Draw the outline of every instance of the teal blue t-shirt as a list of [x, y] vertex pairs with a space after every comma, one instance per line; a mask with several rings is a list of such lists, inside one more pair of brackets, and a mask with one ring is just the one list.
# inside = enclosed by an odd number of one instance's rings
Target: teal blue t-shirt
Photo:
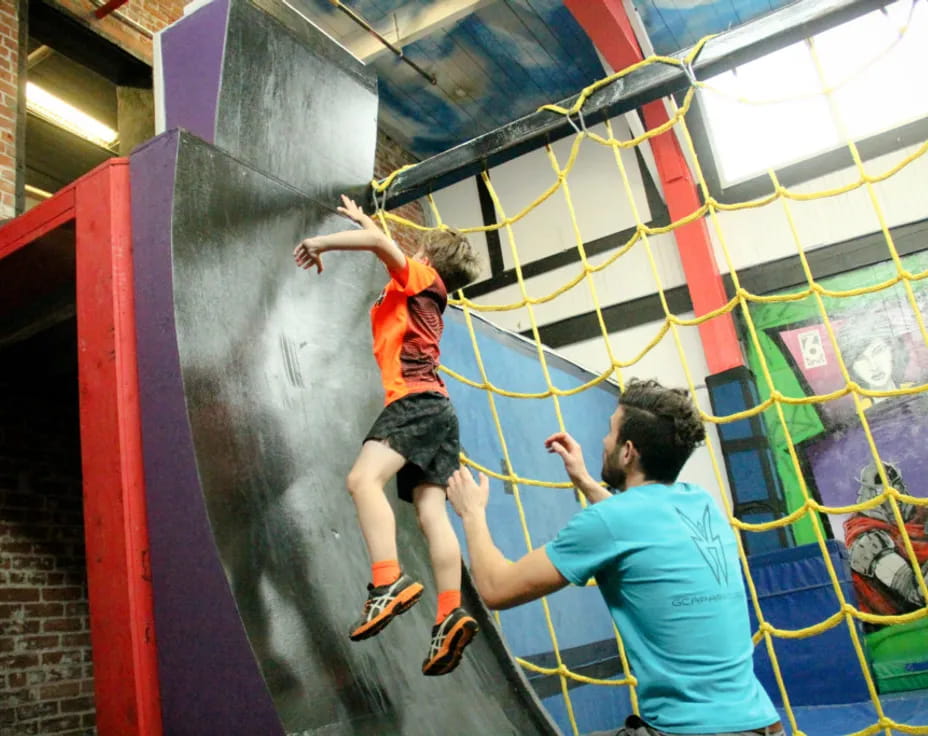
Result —
[[776, 711], [753, 671], [753, 650], [747, 604], [736, 541], [732, 529], [709, 493], [699, 486], [679, 482], [672, 485], [652, 484], [634, 487], [583, 509], [545, 548], [550, 561], [568, 581], [579, 586], [594, 577], [625, 644], [632, 671], [637, 678], [640, 715], [651, 726], [670, 733], [695, 734], [734, 732], [763, 727], [779, 720]]

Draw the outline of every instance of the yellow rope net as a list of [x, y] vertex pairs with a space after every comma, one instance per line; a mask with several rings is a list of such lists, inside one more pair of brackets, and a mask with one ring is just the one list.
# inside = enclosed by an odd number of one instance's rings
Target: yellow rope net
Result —
[[[753, 641], [766, 647], [792, 733], [805, 736], [798, 726], [773, 641], [811, 637], [837, 626], [846, 626], [878, 719], [847, 736], [886, 733], [928, 734], [928, 726], [899, 724], [885, 714], [868, 662], [857, 622], [885, 625], [914, 622], [928, 618], [928, 606], [902, 615], [880, 615], [864, 612], [845, 596], [820, 524], [811, 525], [840, 608], [815, 625], [795, 630], [776, 628], [765, 619], [746, 557], [741, 535], [786, 527], [806, 517], [859, 512], [888, 502], [923, 599], [928, 601], [928, 588], [900, 510], [900, 503], [928, 506], [928, 500], [900, 492], [891, 484], [864, 409], [866, 400], [925, 392], [927, 384], [884, 390], [867, 389], [853, 380], [841, 351], [825, 298], [847, 299], [882, 292], [901, 284], [922, 340], [928, 345], [928, 334], [912, 285], [928, 277], [928, 271], [910, 272], [903, 264], [875, 187], [928, 153], [928, 140], [883, 171], [869, 171], [832, 98], [848, 79], [829, 87], [819, 65], [822, 88], [853, 160], [857, 180], [838, 187], [809, 193], [782, 186], [773, 171], [768, 172], [774, 191], [763, 198], [732, 204], [719, 203], [711, 194], [686, 120], [697, 89], [714, 89], [692, 76], [692, 64], [710, 37], [699, 42], [684, 59], [655, 55], [586, 87], [570, 109], [548, 104], [541, 108], [580, 122], [565, 161], [560, 161], [550, 145], [546, 149], [553, 181], [519, 212], [507, 212], [487, 173], [482, 178], [496, 208], [498, 223], [492, 226], [459, 227], [464, 232], [499, 230], [504, 236], [517, 277], [520, 299], [506, 304], [477, 303], [462, 293], [452, 302], [463, 309], [479, 376], [469, 378], [443, 366], [447, 377], [486, 392], [489, 410], [502, 449], [504, 472], [498, 472], [465, 456], [463, 462], [512, 488], [527, 552], [534, 547], [519, 486], [570, 487], [569, 483], [540, 480], [518, 473], [513, 466], [497, 404], [497, 397], [532, 400], [551, 399], [560, 430], [566, 430], [560, 400], [610, 380], [623, 387], [623, 370], [635, 365], [670, 333], [690, 390], [696, 399], [697, 386], [680, 335], [681, 328], [699, 325], [722, 314], [740, 313], [745, 333], [759, 358], [761, 384], [769, 398], [740, 413], [718, 417], [702, 410], [703, 421], [716, 425], [734, 422], [768, 412], [784, 437], [803, 501], [789, 513], [767, 523], [749, 523], [734, 517], [726, 492], [721, 494], [738, 542], [750, 600], [759, 625]], [[869, 287], [839, 290], [825, 288], [815, 280], [794, 219], [794, 203], [839, 197], [855, 190], [863, 190], [871, 201], [895, 274]], [[816, 500], [807, 485], [784, 406], [819, 405], [843, 397], [851, 397], [883, 490], [867, 502], [844, 506], [828, 506]], [[837, 359], [844, 386], [830, 393], [815, 395], [784, 395], [775, 384], [752, 314], [751, 304], [795, 301], [812, 298]], [[671, 312], [651, 239], [704, 218], [714, 231], [735, 293], [722, 307], [688, 320]], [[774, 296], [751, 293], [742, 286], [719, 212], [780, 206], [789, 226], [806, 281], [805, 288]], [[656, 64], [672, 65], [686, 70], [692, 83], [667, 123], [627, 140], [616, 139], [608, 122], [603, 136], [582, 125], [583, 106], [594, 92], [641, 68]], [[595, 266], [587, 258], [568, 179], [583, 143], [601, 146], [604, 155], [612, 154], [637, 225], [631, 238]], [[620, 151], [638, 146], [674, 128], [688, 153], [704, 205], [663, 227], [647, 226], [636, 206], [632, 181]], [[554, 385], [542, 344], [535, 307], [559, 298], [567, 298], [582, 282], [588, 290], [610, 364], [606, 370], [582, 385], [566, 389]], [[593, 275], [612, 268], [634, 248], [643, 249], [658, 291], [665, 317], [653, 337], [636, 354], [622, 358], [614, 353]], [[518, 246], [512, 227], [555, 194], [564, 198], [580, 262], [576, 275], [549, 294], [530, 294], [521, 270], [525, 253]], [[490, 382], [473, 326], [472, 313], [512, 311], [525, 308], [547, 389], [527, 394], [505, 389]], [[558, 677], [573, 734], [580, 734], [567, 681], [628, 688], [632, 706], [637, 710], [634, 675], [608, 680], [583, 676], [564, 665], [547, 600], [542, 600], [543, 610], [557, 666], [548, 669], [519, 658], [525, 670]], [[430, 228], [381, 210], [378, 214], [385, 230], [391, 225], [423, 230]], [[708, 453], [719, 488], [725, 489], [724, 474], [710, 436]], [[615, 631], [618, 654], [625, 674], [630, 671], [619, 631]], [[385, 193], [400, 170], [373, 184], [376, 193]], [[427, 199], [438, 228], [446, 226], [432, 196]], [[755, 105], [774, 101], [741, 100]], [[814, 42], [809, 41], [817, 65]]]

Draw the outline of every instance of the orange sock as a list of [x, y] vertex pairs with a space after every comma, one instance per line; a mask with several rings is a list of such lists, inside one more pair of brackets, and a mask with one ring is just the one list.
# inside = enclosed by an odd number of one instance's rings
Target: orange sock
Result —
[[371, 567], [372, 579], [372, 583], [375, 587], [379, 587], [393, 583], [400, 577], [400, 567], [397, 559], [390, 560], [384, 560], [372, 563]]
[[444, 620], [452, 611], [461, 606], [461, 594], [460, 590], [445, 590], [438, 593], [436, 620], [435, 623], [437, 624]]

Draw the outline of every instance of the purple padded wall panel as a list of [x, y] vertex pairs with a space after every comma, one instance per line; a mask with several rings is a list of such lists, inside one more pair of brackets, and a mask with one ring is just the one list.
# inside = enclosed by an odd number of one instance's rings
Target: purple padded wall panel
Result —
[[249, 644], [215, 546], [199, 482], [186, 406], [176, 338], [172, 265], [173, 208], [180, 133], [172, 130], [137, 149], [130, 158], [138, 356], [142, 435], [159, 674], [165, 735], [198, 736], [205, 734], [282, 734], [281, 725]]
[[281, 0], [215, 0], [179, 22], [161, 35], [161, 65], [166, 129], [183, 128], [248, 165], [323, 201], [336, 201], [339, 193], [369, 181], [376, 143], [377, 117], [376, 76], [369, 69]]
[[166, 129], [183, 128], [209, 142], [215, 142], [217, 117], [230, 6], [228, 0], [214, 0], [210, 4], [183, 18], [160, 34], [157, 39], [161, 49], [161, 69], [164, 99]]
[[[346, 636], [357, 615], [370, 569], [353, 506], [343, 484], [362, 437], [383, 406], [366, 313], [383, 285], [383, 267], [367, 253], [345, 253], [330, 262], [323, 278], [300, 271], [292, 261], [292, 244], [305, 232], [329, 232], [342, 222], [328, 207], [188, 134], [181, 133], [158, 148], [158, 138], [133, 158], [135, 194], [150, 212], [138, 213], [136, 245], [144, 456], [152, 529], [152, 563], [168, 732], [257, 736], [277, 733], [254, 669], [256, 661], [287, 734], [433, 736], [435, 723], [453, 723], [455, 733], [501, 736], [552, 736], [555, 732], [499, 639], [491, 618], [468, 587], [463, 602], [477, 617], [483, 630], [452, 677], [424, 678], [420, 667], [434, 619], [433, 598], [407, 613], [383, 635], [358, 644]], [[410, 504], [397, 509], [397, 540], [406, 571], [429, 582], [428, 549]], [[243, 641], [234, 608], [249, 639], [251, 653]]]

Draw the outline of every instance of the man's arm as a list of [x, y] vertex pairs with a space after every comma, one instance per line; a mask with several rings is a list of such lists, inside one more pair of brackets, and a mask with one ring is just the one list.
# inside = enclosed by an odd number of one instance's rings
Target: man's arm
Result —
[[504, 609], [537, 599], [564, 587], [569, 583], [554, 566], [543, 548], [533, 550], [514, 563], [509, 563], [493, 542], [486, 520], [486, 509], [489, 493], [489, 481], [481, 472], [479, 487], [468, 470], [461, 468], [449, 480], [448, 497], [456, 511], [461, 517], [467, 541], [470, 560], [470, 567], [477, 589], [487, 606], [492, 609]]
[[566, 432], [559, 432], [545, 439], [545, 445], [549, 452], [557, 454], [561, 457], [568, 475], [572, 483], [587, 499], [591, 504], [609, 498], [612, 494], [594, 479], [587, 470], [583, 457], [581, 445]]
[[362, 229], [345, 231], [328, 235], [312, 237], [303, 240], [294, 250], [294, 257], [299, 267], [306, 269], [316, 266], [318, 274], [323, 272], [322, 253], [333, 250], [363, 250], [373, 252], [391, 273], [402, 271], [406, 264], [406, 256], [398, 246], [378, 228], [371, 218], [352, 200], [342, 194], [343, 205], [337, 208], [338, 212], [359, 224]]

